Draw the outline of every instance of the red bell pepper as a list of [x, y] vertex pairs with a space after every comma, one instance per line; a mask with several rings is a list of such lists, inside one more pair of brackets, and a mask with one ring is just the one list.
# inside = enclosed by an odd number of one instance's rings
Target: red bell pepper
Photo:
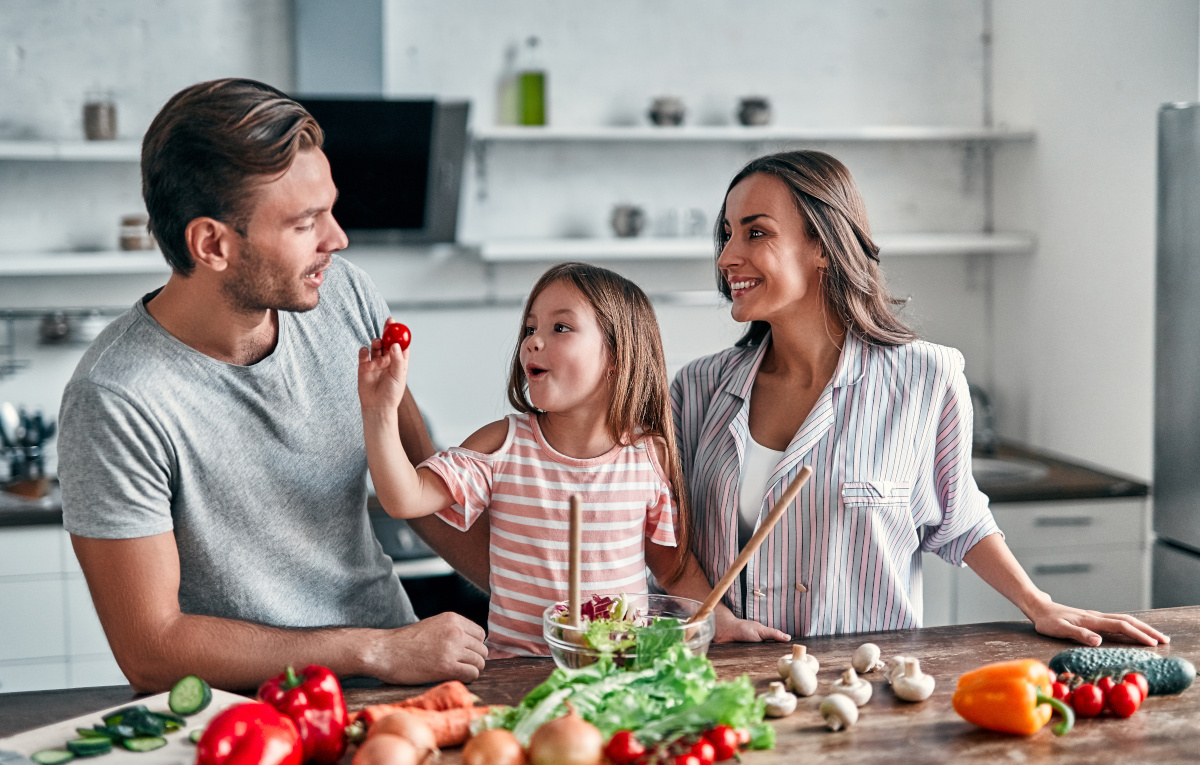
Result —
[[340, 759], [346, 748], [345, 730], [348, 720], [347, 710], [339, 680], [328, 668], [310, 664], [298, 675], [291, 666], [281, 675], [263, 684], [258, 691], [257, 697], [292, 719], [298, 728], [305, 763], [317, 765], [332, 765]]
[[301, 765], [303, 753], [297, 728], [292, 720], [268, 704], [256, 702], [250, 702], [225, 709], [210, 722], [197, 745], [197, 765]]

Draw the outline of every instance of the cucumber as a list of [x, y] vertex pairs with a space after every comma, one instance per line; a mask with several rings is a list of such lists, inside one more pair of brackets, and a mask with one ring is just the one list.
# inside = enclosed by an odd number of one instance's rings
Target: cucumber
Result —
[[194, 729], [189, 735], [189, 740], [194, 744], [198, 744], [204, 733], [204, 729]]
[[39, 765], [60, 765], [69, 761], [75, 758], [75, 754], [69, 751], [58, 749], [50, 749], [36, 752], [31, 755], [30, 759]]
[[1146, 676], [1150, 695], [1177, 694], [1190, 687], [1196, 675], [1196, 669], [1190, 661], [1176, 656], [1165, 657], [1148, 650], [1132, 648], [1101, 648], [1081, 647], [1069, 649], [1055, 656], [1049, 663], [1049, 667], [1056, 672], [1071, 672], [1087, 680], [1106, 675], [1116, 675], [1131, 672], [1138, 672]]
[[146, 752], [158, 749], [167, 745], [167, 740], [162, 737], [138, 737], [124, 740], [122, 744], [127, 750], [137, 752]]
[[106, 738], [79, 738], [67, 742], [66, 746], [69, 751], [79, 757], [91, 757], [106, 754], [112, 751], [113, 746], [113, 742]]
[[210, 686], [202, 679], [193, 675], [184, 678], [177, 682], [169, 693], [168, 704], [171, 711], [179, 715], [193, 715], [203, 710], [211, 703], [212, 695]]

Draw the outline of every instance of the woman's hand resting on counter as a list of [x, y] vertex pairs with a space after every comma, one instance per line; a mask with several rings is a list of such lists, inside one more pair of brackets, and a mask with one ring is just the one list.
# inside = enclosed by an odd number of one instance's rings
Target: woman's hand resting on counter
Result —
[[1024, 611], [1039, 633], [1049, 636], [1075, 640], [1085, 645], [1098, 646], [1103, 642], [1105, 636], [1124, 642], [1133, 642], [1151, 646], [1170, 642], [1169, 637], [1138, 619], [1127, 614], [1114, 614], [1080, 609], [1053, 602], [1046, 593], [1041, 593], [1044, 597], [1043, 601]]
[[714, 610], [715, 626], [715, 633], [714, 642], [761, 642], [773, 640], [780, 642], [786, 642], [791, 640], [789, 635], [778, 630], [752, 620], [738, 619], [728, 607], [720, 605]]

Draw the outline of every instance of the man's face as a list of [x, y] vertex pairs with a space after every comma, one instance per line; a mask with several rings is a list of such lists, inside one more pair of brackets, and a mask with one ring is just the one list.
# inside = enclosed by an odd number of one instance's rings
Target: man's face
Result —
[[348, 239], [333, 217], [332, 208], [337, 196], [328, 161], [321, 149], [309, 149], [298, 153], [290, 168], [284, 174], [257, 185], [253, 194], [253, 209], [236, 257], [232, 258], [222, 289], [235, 308], [251, 313], [271, 309], [298, 312], [313, 310], [319, 303], [318, 291], [333, 253], [347, 247]]

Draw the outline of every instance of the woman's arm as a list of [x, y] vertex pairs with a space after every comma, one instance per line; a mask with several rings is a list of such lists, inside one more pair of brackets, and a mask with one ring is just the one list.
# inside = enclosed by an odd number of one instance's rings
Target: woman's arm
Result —
[[1037, 631], [1048, 636], [1072, 639], [1087, 645], [1100, 645], [1103, 635], [1117, 636], [1151, 646], [1169, 642], [1169, 637], [1132, 616], [1085, 610], [1054, 603], [1049, 595], [1036, 587], [1011, 552], [1000, 534], [990, 534], [973, 546], [964, 557], [964, 562], [986, 582], [1020, 609], [1033, 623]]
[[[687, 551], [684, 571], [678, 579], [669, 583], [665, 578], [674, 565], [676, 550], [647, 540], [645, 554], [647, 564], [665, 590], [672, 595], [704, 602], [712, 590], [712, 586], [708, 581], [693, 554]], [[730, 609], [719, 602], [714, 611], [716, 632], [714, 642], [762, 642], [768, 640], [784, 642], [791, 640], [790, 636], [780, 631], [757, 622], [737, 618]]]

